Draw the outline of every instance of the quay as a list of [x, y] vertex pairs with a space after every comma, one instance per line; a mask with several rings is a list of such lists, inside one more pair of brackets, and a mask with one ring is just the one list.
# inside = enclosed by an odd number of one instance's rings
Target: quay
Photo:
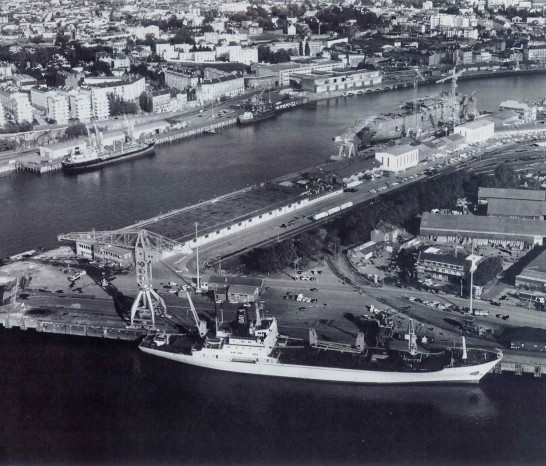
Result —
[[494, 373], [498, 375], [505, 373], [510, 373], [516, 376], [522, 376], [525, 374], [531, 374], [535, 377], [540, 378], [545, 371], [542, 364], [534, 364], [518, 362], [503, 362], [494, 367]]
[[170, 132], [162, 136], [157, 136], [155, 140], [156, 146], [190, 138], [196, 136], [213, 132], [228, 127], [233, 126], [237, 124], [237, 118], [231, 118], [231, 119], [189, 130], [178, 130]]
[[57, 160], [50, 161], [42, 161], [38, 162], [34, 161], [17, 161], [16, 166], [17, 171], [26, 171], [41, 174], [48, 173], [60, 170], [62, 167], [61, 162]]

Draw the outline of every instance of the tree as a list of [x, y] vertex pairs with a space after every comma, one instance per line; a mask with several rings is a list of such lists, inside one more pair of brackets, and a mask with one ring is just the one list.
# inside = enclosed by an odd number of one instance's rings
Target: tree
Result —
[[133, 114], [138, 112], [138, 104], [123, 99], [114, 94], [108, 94], [108, 98], [110, 110], [110, 114], [113, 116], [128, 114]]
[[511, 166], [505, 163], [502, 163], [496, 167], [494, 173], [498, 188], [514, 188], [519, 186], [519, 179], [517, 174]]
[[310, 49], [309, 42], [307, 41], [305, 41], [305, 56], [310, 56]]
[[489, 257], [482, 261], [478, 266], [474, 274], [473, 279], [474, 285], [480, 286], [484, 286], [497, 276], [503, 269], [503, 259], [499, 256], [494, 257]]
[[152, 100], [150, 95], [146, 92], [142, 92], [140, 96], [139, 97], [139, 102], [140, 108], [144, 111], [148, 112], [152, 112]]
[[304, 52], [303, 46], [303, 42], [301, 41], [300, 40], [299, 47], [299, 55], [302, 56], [303, 56]]

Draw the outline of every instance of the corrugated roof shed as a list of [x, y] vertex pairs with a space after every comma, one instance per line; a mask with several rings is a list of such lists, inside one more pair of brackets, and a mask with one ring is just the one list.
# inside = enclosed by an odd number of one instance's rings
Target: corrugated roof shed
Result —
[[474, 235], [485, 234], [501, 238], [536, 237], [546, 237], [546, 222], [541, 220], [523, 219], [518, 218], [466, 215], [449, 215], [425, 213], [422, 217], [420, 229], [420, 234], [424, 236], [453, 236], [459, 234], [463, 236], [470, 236]]
[[540, 190], [512, 189], [495, 188], [479, 187], [478, 198], [483, 198], [512, 199], [527, 200], [542, 201], [546, 201], [546, 191]]
[[546, 215], [546, 202], [542, 202], [533, 200], [503, 199], [493, 198], [488, 200], [488, 207], [487, 211], [488, 215], [497, 216], [533, 217], [540, 217]]

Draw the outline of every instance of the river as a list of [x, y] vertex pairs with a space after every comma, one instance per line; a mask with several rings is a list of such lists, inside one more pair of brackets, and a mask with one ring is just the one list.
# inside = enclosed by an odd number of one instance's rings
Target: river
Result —
[[[60, 233], [117, 228], [160, 213], [311, 166], [324, 161], [337, 150], [331, 138], [342, 133], [359, 117], [392, 110], [402, 102], [413, 99], [413, 89], [404, 89], [383, 93], [326, 100], [287, 112], [260, 124], [228, 129], [219, 134], [206, 136], [158, 148], [156, 156], [115, 165], [96, 171], [70, 176], [59, 172], [41, 176], [30, 174], [12, 174], [0, 179], [0, 204], [4, 220], [0, 229], [0, 257], [42, 246], [48, 248], [56, 246], [56, 235]], [[496, 110], [501, 99], [530, 99], [546, 95], [545, 79], [540, 75], [460, 82], [459, 90], [464, 92], [478, 91], [480, 109]], [[419, 89], [421, 95], [433, 93], [437, 88], [426, 86]], [[451, 84], [444, 84], [442, 88], [449, 91]]]
[[[285, 380], [272, 380], [193, 368], [141, 354], [132, 344], [0, 330], [0, 464], [190, 464], [247, 465], [398, 464], [433, 465], [447, 464], [543, 464], [546, 459], [546, 392], [543, 381], [512, 376], [492, 377], [479, 387], [360, 387]], [[275, 120], [159, 148], [156, 156], [75, 176], [58, 173], [42, 176], [16, 174], [0, 180], [1, 219], [0, 250], [1, 257], [39, 246], [55, 247], [57, 233], [114, 228], [178, 207], [311, 166], [326, 159], [336, 149], [330, 140], [361, 116], [386, 111], [413, 96], [411, 88], [380, 94], [325, 101], [279, 115]], [[460, 83], [460, 91], [478, 90], [481, 109], [496, 109], [500, 99], [538, 98], [546, 93], [541, 75]], [[433, 93], [432, 88], [421, 88], [420, 94]]]

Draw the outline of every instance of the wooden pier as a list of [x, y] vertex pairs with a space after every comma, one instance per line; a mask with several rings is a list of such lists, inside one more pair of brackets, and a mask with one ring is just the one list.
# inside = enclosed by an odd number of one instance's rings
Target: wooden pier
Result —
[[535, 377], [541, 377], [543, 370], [541, 364], [531, 364], [511, 362], [502, 362], [494, 367], [494, 373], [499, 375], [505, 373], [512, 373], [517, 376], [521, 376], [525, 374], [531, 374]]
[[48, 161], [42, 162], [26, 161], [21, 162], [17, 162], [16, 167], [17, 171], [27, 171], [35, 173], [42, 174], [56, 171], [61, 170], [62, 166], [60, 161]]

